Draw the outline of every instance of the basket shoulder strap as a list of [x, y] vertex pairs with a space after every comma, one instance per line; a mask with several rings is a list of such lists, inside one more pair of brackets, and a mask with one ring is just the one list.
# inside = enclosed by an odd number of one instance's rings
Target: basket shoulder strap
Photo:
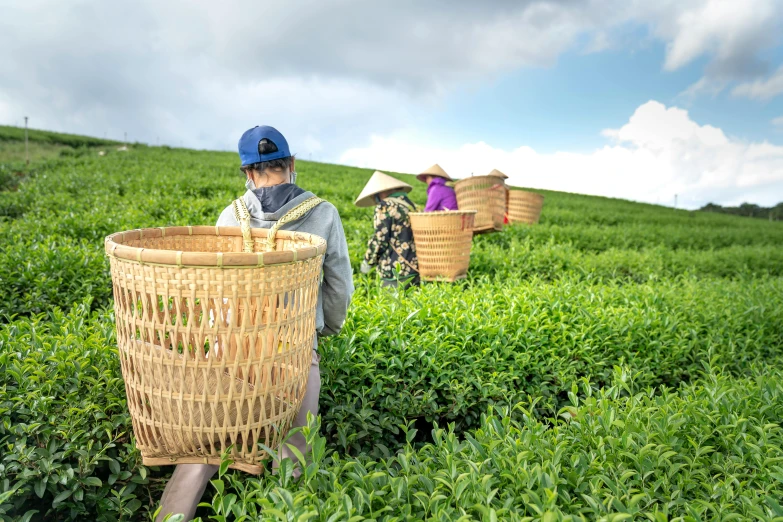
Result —
[[394, 203], [398, 204], [405, 207], [406, 208], [411, 212], [415, 212], [416, 210], [415, 205], [413, 206], [404, 200], [401, 196], [397, 198], [388, 198], [394, 200]]
[[248, 253], [253, 253], [254, 250], [250, 224], [250, 214], [244, 201], [241, 197], [233, 201], [233, 207], [234, 215], [238, 223], [239, 223], [243, 238], [243, 252]]
[[411, 269], [417, 272], [419, 271], [418, 266], [415, 266], [409, 262], [395, 246], [390, 243], [389, 243], [392, 248], [398, 256], [401, 261]]
[[[398, 256], [401, 261], [411, 269], [417, 272], [419, 271], [418, 266], [415, 266], [409, 262], [397, 248], [396, 248], [390, 240], [389, 245], [394, 251]], [[410, 211], [415, 211], [415, 207], [414, 209], [401, 198], [394, 198], [393, 197], [394, 201], [408, 209]]]
[[278, 220], [270, 229], [267, 238], [266, 251], [274, 251], [276, 247], [275, 236], [280, 227], [286, 224], [297, 220], [301, 218], [318, 205], [324, 201], [324, 200], [315, 196], [309, 198], [291, 209]]

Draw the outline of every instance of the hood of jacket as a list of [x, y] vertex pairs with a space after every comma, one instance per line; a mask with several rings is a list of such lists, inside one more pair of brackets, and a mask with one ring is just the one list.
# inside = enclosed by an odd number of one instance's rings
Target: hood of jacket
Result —
[[436, 187], [445, 186], [447, 182], [447, 180], [441, 177], [434, 177], [430, 183], [427, 188], [427, 192]]
[[274, 212], [265, 212], [262, 202], [253, 190], [249, 190], [242, 196], [250, 214], [251, 218], [261, 221], [277, 221], [289, 211], [301, 203], [314, 196], [313, 192], [305, 191], [294, 197]]

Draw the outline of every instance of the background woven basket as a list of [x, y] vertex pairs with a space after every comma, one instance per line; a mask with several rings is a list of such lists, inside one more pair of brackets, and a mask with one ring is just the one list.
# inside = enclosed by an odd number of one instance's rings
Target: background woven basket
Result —
[[454, 186], [458, 204], [460, 210], [477, 210], [473, 232], [482, 232], [495, 230], [502, 231], [506, 207], [506, 197], [503, 178], [491, 176], [476, 176], [457, 181]]
[[231, 467], [258, 474], [266, 452], [259, 451], [257, 441], [275, 449], [288, 431], [303, 399], [315, 341], [315, 317], [325, 240], [315, 235], [286, 231], [277, 232], [274, 240], [276, 251], [266, 251], [268, 229], [251, 229], [254, 253], [244, 252], [241, 227], [195, 227], [132, 230], [114, 234], [106, 238], [105, 249], [110, 258], [115, 304], [118, 349], [136, 441], [145, 465], [196, 463], [220, 464], [221, 453], [233, 444]]
[[411, 224], [417, 253], [419, 272], [421, 279], [431, 281], [440, 280], [453, 281], [466, 277], [470, 259], [474, 221], [477, 212], [473, 209], [464, 211], [447, 211], [410, 214]]
[[544, 198], [542, 195], [535, 193], [518, 190], [511, 190], [509, 193], [509, 199], [508, 214], [510, 223], [519, 223], [534, 224], [538, 223], [542, 210]]

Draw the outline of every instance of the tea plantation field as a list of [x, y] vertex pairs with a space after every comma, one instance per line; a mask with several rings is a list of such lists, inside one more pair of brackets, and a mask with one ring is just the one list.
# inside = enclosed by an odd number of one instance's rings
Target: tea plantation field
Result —
[[[225, 471], [209, 490], [199, 514], [206, 520], [349, 520], [545, 520], [783, 520], [783, 227], [782, 223], [671, 209], [625, 201], [547, 191], [541, 223], [475, 238], [469, 279], [456, 284], [429, 284], [402, 293], [380, 288], [374, 278], [357, 271], [371, 227], [371, 209], [357, 209], [351, 204], [372, 171], [298, 161], [299, 184], [334, 203], [342, 213], [358, 287], [343, 334], [323, 342], [321, 415], [305, 432], [315, 447], [314, 460], [297, 484], [286, 473], [256, 477]], [[113, 144], [75, 141], [24, 166], [16, 156], [0, 159], [0, 171], [7, 180], [0, 200], [0, 521], [149, 520], [171, 469], [143, 467], [134, 446], [115, 346], [110, 279], [102, 239], [113, 231], [150, 226], [213, 224], [222, 209], [245, 190], [235, 154], [137, 146], [120, 153]], [[402, 177], [416, 187], [412, 199], [423, 204], [426, 190], [411, 176]]]

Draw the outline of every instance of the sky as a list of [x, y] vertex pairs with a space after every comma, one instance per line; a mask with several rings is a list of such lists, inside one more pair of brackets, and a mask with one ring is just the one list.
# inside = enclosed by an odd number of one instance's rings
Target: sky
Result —
[[297, 157], [397, 172], [418, 173], [437, 161], [454, 178], [485, 174], [495, 167], [509, 175], [511, 185], [609, 196], [661, 204], [695, 209], [709, 202], [732, 206], [746, 201], [768, 206], [783, 201], [783, 0], [499, 0], [484, 2], [461, 0], [373, 2], [354, 0], [267, 2], [263, 0], [211, 1], [140, 0], [136, 2], [0, 0], [0, 124], [20, 125], [28, 115], [31, 127], [157, 144], [232, 151], [243, 131], [258, 124], [273, 125], [285, 134]]

